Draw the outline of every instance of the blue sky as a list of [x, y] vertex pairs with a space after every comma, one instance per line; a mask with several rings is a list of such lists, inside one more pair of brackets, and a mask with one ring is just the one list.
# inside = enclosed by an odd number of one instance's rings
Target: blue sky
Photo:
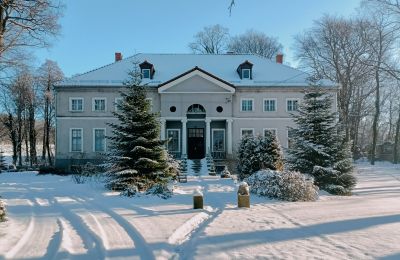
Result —
[[122, 52], [125, 58], [139, 52], [146, 53], [189, 53], [188, 43], [193, 40], [193, 35], [205, 26], [220, 24], [229, 29], [231, 35], [242, 33], [249, 29], [260, 31], [277, 38], [284, 46], [285, 61], [294, 65], [293, 54], [293, 36], [311, 27], [314, 21], [326, 13], [338, 15], [351, 16], [359, 5], [360, 0], [237, 0], [231, 16], [227, 10], [230, 0], [117, 0], [113, 1], [105, 0], [67, 0], [63, 19], [61, 19], [62, 33], [49, 50], [36, 50], [39, 65], [47, 58], [57, 61], [61, 68], [68, 77], [78, 73], [82, 73], [113, 62], [115, 52]]

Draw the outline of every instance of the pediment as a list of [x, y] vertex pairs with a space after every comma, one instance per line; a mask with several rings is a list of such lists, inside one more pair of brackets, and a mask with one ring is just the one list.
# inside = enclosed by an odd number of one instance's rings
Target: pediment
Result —
[[161, 85], [158, 89], [158, 93], [216, 93], [214, 94], [221, 93], [225, 94], [228, 93], [235, 93], [235, 88], [230, 84], [196, 67], [193, 69]]

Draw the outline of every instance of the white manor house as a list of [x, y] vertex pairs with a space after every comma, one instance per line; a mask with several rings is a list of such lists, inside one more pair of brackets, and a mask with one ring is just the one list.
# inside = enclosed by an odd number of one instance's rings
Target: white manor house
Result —
[[[216, 159], [234, 158], [242, 135], [264, 135], [268, 130], [275, 134], [283, 147], [288, 147], [288, 126], [293, 126], [291, 115], [297, 108], [302, 99], [305, 89], [309, 87], [308, 74], [283, 64], [283, 55], [277, 55], [276, 62], [256, 55], [244, 54], [138, 54], [123, 60], [121, 53], [115, 53], [115, 62], [94, 70], [68, 79], [55, 86], [56, 96], [56, 166], [67, 167], [71, 165], [99, 159], [107, 151], [110, 140], [106, 137], [113, 132], [107, 124], [116, 120], [112, 113], [117, 109], [115, 104], [121, 100], [120, 92], [124, 89], [123, 83], [128, 77], [127, 72], [133, 69], [133, 61], [139, 61], [142, 74], [142, 84], [146, 85], [148, 98], [153, 112], [160, 113], [161, 139], [169, 139], [167, 149], [176, 156], [186, 155], [190, 159], [202, 158], [209, 153]], [[336, 108], [336, 93], [338, 85], [324, 79], [319, 83], [334, 95], [334, 108]]]

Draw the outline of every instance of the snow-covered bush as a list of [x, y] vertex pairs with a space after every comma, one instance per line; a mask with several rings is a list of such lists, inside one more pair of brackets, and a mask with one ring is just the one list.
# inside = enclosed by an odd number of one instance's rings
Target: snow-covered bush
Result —
[[7, 169], [7, 164], [6, 164], [4, 156], [3, 151], [0, 151], [0, 173], [5, 170]]
[[146, 194], [149, 194], [158, 196], [164, 199], [167, 199], [171, 197], [173, 193], [173, 190], [166, 184], [164, 184], [158, 183], [154, 185], [146, 191]]
[[230, 171], [229, 171], [227, 166], [225, 166], [223, 171], [221, 173], [221, 178], [230, 178], [231, 176], [231, 175]]
[[282, 153], [278, 142], [275, 135], [273, 135], [267, 132], [265, 137], [261, 136], [251, 136], [247, 135], [242, 138], [239, 148], [238, 155], [238, 167], [239, 177], [243, 179], [249, 176], [253, 173], [257, 171], [262, 169], [281, 170], [283, 169], [283, 164]]
[[318, 197], [318, 187], [314, 185], [312, 179], [307, 179], [306, 176], [298, 172], [290, 171], [261, 170], [261, 171], [256, 172], [245, 180], [249, 184], [251, 192], [261, 196], [265, 196], [272, 198], [288, 201], [315, 201]]
[[339, 195], [351, 195], [351, 190], [356, 184], [356, 179], [353, 174], [349, 173], [343, 173], [337, 170], [330, 168], [315, 166], [312, 175], [314, 176], [316, 185], [317, 185], [322, 189], [332, 194]]
[[2, 222], [6, 220], [6, 211], [5, 204], [0, 198], [0, 222]]

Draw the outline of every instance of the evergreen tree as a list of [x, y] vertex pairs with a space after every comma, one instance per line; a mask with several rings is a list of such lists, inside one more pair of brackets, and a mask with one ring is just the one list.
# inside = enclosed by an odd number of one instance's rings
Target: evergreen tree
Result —
[[110, 176], [107, 186], [111, 189], [121, 191], [127, 195], [133, 195], [138, 191], [144, 191], [159, 183], [164, 184], [169, 180], [170, 174], [168, 170], [167, 153], [164, 147], [164, 142], [159, 139], [160, 133], [160, 129], [157, 115], [150, 112], [150, 105], [146, 99], [146, 91], [145, 86], [141, 85], [141, 74], [138, 66], [138, 62], [133, 62], [134, 68], [129, 74], [129, 78], [124, 84], [126, 88], [126, 93], [122, 92], [122, 102], [117, 104], [118, 111], [114, 112], [114, 114], [120, 122], [108, 124], [113, 128], [113, 134], [110, 138], [112, 141], [111, 153], [109, 157], [111, 161], [111, 167]]
[[261, 169], [283, 170], [283, 163], [282, 154], [279, 143], [275, 135], [272, 135], [269, 131], [265, 137], [259, 136], [254, 137], [252, 136], [244, 136], [241, 141], [238, 154], [238, 169], [241, 180], [249, 176], [255, 172]]
[[7, 167], [4, 156], [3, 151], [0, 151], [0, 172], [6, 169]]
[[332, 99], [320, 88], [314, 86], [304, 97], [304, 101], [299, 107], [299, 112], [293, 115], [297, 128], [289, 128], [291, 141], [291, 145], [288, 149], [287, 164], [289, 169], [294, 170], [313, 175], [316, 183], [320, 188], [324, 188], [330, 185], [338, 185], [348, 190], [355, 186], [355, 178], [352, 174], [352, 161], [349, 142], [345, 140], [343, 132], [336, 121], [336, 113], [332, 112]]

